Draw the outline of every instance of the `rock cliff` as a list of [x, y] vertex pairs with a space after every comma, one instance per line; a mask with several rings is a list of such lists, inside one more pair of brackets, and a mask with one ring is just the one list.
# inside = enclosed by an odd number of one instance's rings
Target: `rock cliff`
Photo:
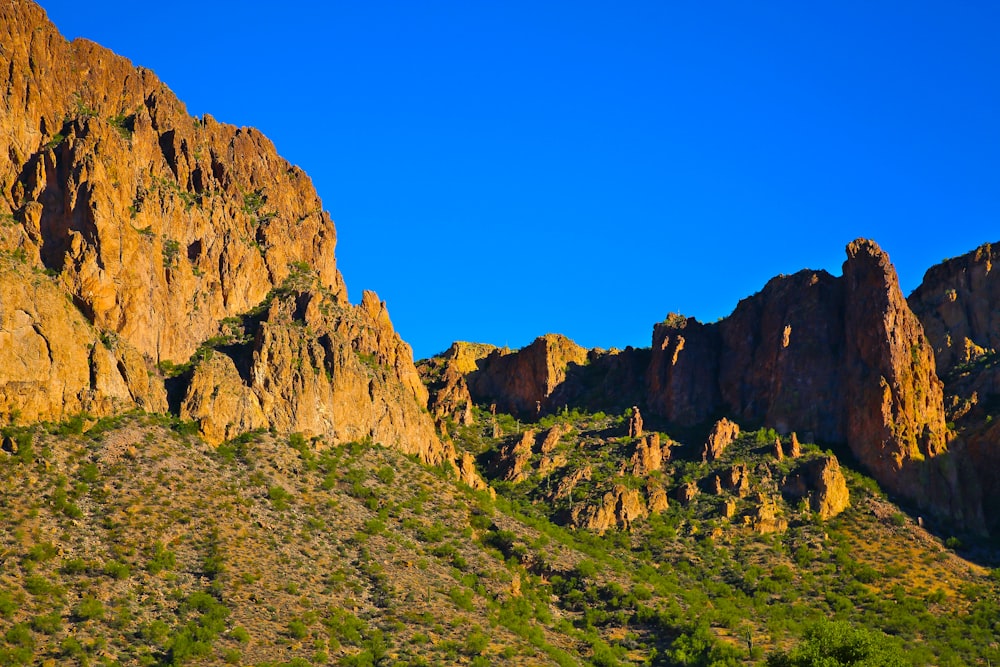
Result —
[[846, 443], [865, 468], [888, 489], [930, 509], [944, 509], [939, 501], [953, 491], [956, 481], [928, 462], [947, 451], [942, 385], [935, 372], [934, 358], [920, 323], [903, 298], [890, 258], [873, 242], [860, 239], [849, 244], [841, 278], [810, 270], [771, 279], [762, 291], [741, 301], [732, 315], [715, 324], [703, 325], [674, 316], [654, 328], [653, 359], [648, 373], [649, 407], [656, 413], [682, 425], [693, 425], [720, 411], [737, 417], [740, 421], [772, 427], [784, 435], [794, 430], [821, 441]]
[[[256, 130], [189, 116], [183, 105], [153, 73], [87, 40], [65, 41], [38, 6], [26, 0], [11, 0], [0, 5], [0, 87], [6, 91], [0, 123], [0, 251], [19, 265], [3, 274], [3, 321], [10, 344], [3, 351], [25, 361], [0, 369], [0, 409], [25, 419], [57, 418], [83, 410], [100, 415], [135, 407], [162, 412], [167, 406], [162, 377], [146, 373], [154, 367], [193, 368], [171, 382], [181, 416], [197, 420], [206, 439], [216, 443], [256, 427], [301, 432], [339, 441], [370, 437], [435, 463], [454, 459], [454, 451], [439, 442], [426, 409], [427, 395], [413, 364], [411, 351], [394, 332], [384, 304], [367, 292], [359, 306], [351, 306], [335, 259], [336, 231], [306, 174], [277, 155], [274, 145]], [[230, 341], [224, 332], [239, 322], [246, 340]]]
[[549, 399], [557, 387], [565, 381], [571, 366], [584, 366], [588, 360], [587, 350], [577, 345], [563, 335], [548, 334], [538, 338], [528, 346], [516, 352], [506, 349], [495, 349], [477, 362], [477, 369], [467, 376], [468, 386], [473, 397], [480, 402], [495, 403], [500, 411], [523, 416], [536, 416], [550, 407]]

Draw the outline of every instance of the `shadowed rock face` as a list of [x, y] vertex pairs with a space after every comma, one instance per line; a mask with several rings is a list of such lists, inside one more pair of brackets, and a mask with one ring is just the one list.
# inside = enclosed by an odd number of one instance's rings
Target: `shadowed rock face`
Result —
[[936, 375], [933, 352], [924, 335], [922, 326], [903, 298], [895, 273], [887, 255], [872, 242], [859, 240], [848, 245], [848, 261], [844, 263], [846, 345], [844, 386], [847, 392], [847, 438], [853, 452], [882, 484], [908, 498], [917, 498], [925, 490], [909, 464], [925, 461], [944, 453], [947, 447], [943, 399], [943, 385]]
[[469, 391], [475, 399], [481, 402], [495, 402], [499, 411], [525, 416], [533, 416], [550, 407], [550, 397], [557, 387], [565, 381], [570, 365], [581, 366], [587, 363], [588, 355], [587, 350], [577, 345], [564, 336], [549, 334], [538, 338], [528, 346], [516, 352], [505, 349], [496, 349], [477, 362], [477, 370], [469, 374], [467, 378]]
[[929, 462], [947, 451], [942, 385], [936, 375], [933, 354], [917, 317], [909, 310], [888, 257], [874, 242], [859, 239], [849, 245], [841, 279], [822, 272], [805, 271], [772, 279], [761, 292], [741, 301], [732, 315], [715, 324], [701, 325], [674, 317], [655, 327], [653, 358], [647, 376], [651, 411], [682, 425], [693, 425], [716, 413], [727, 413], [744, 422], [772, 427], [783, 433], [797, 431], [824, 442], [846, 442], [860, 462], [887, 489], [932, 510], [943, 508], [939, 501], [951, 493], [958, 480]]
[[[0, 87], [7, 91], [0, 116], [0, 250], [21, 264], [3, 275], [1, 318], [18, 332], [6, 351], [17, 351], [29, 367], [0, 367], [0, 417], [18, 411], [24, 419], [57, 419], [84, 409], [100, 415], [137, 406], [156, 411], [167, 410], [163, 379], [146, 373], [158, 362], [185, 363], [202, 343], [220, 333], [224, 319], [242, 319], [250, 341], [201, 356], [192, 371], [175, 380], [182, 415], [198, 421], [205, 437], [215, 443], [255, 428], [267, 427], [343, 440], [371, 437], [435, 463], [453, 459], [453, 451], [438, 440], [426, 410], [427, 394], [414, 367], [410, 349], [394, 332], [384, 304], [367, 292], [359, 306], [351, 306], [334, 255], [336, 232], [307, 175], [277, 155], [274, 146], [258, 131], [190, 117], [181, 102], [152, 73], [86, 40], [65, 41], [38, 6], [25, 0], [0, 3]], [[35, 287], [31, 275], [46, 271], [55, 278]], [[248, 314], [267, 301], [266, 314]], [[17, 304], [37, 300], [38, 307]], [[93, 344], [101, 336], [109, 345]]]
[[956, 473], [964, 485], [982, 493], [983, 520], [993, 534], [1000, 532], [1000, 514], [990, 509], [1000, 506], [1000, 432], [996, 419], [1000, 395], [1000, 366], [997, 362], [997, 352], [1000, 347], [1000, 272], [996, 267], [1000, 248], [997, 244], [986, 244], [968, 253], [928, 269], [921, 284], [908, 299], [909, 304], [922, 323], [935, 353], [938, 370], [945, 382], [945, 402], [947, 419], [956, 423], [960, 435], [955, 447], [957, 452]]

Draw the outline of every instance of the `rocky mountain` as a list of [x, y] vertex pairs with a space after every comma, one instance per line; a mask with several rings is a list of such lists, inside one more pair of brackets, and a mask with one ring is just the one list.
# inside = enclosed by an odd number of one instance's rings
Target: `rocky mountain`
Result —
[[384, 304], [368, 292], [357, 307], [351, 305], [335, 259], [336, 230], [305, 173], [278, 156], [273, 145], [256, 130], [189, 116], [180, 101], [152, 73], [86, 40], [65, 41], [34, 2], [15, 0], [1, 7], [0, 85], [6, 91], [0, 127], [0, 215], [4, 216], [0, 246], [4, 260], [0, 319], [7, 342], [2, 352], [14, 361], [0, 370], [0, 418], [30, 421], [63, 418], [84, 410], [97, 417], [135, 408], [176, 412], [199, 423], [202, 436], [216, 443], [258, 428], [297, 432], [341, 442], [366, 437], [398, 447], [433, 464], [454, 459], [454, 452], [438, 439], [426, 410], [427, 394], [413, 366], [411, 350], [394, 332]]
[[370, 291], [351, 305], [335, 257], [336, 231], [308, 178], [257, 131], [192, 116], [156, 75], [84, 39], [67, 42], [33, 1], [7, 0], [0, 8], [0, 488], [0, 664], [487, 665], [781, 665], [819, 644], [847, 642], [873, 664], [961, 664], [1000, 660], [995, 640], [999, 577], [983, 531], [1000, 532], [994, 506], [1000, 501], [995, 253], [991, 245], [933, 268], [907, 302], [887, 255], [871, 240], [850, 243], [841, 278], [809, 270], [774, 278], [721, 321], [707, 325], [675, 314], [654, 326], [650, 349], [584, 349], [561, 335], [544, 335], [521, 351], [465, 342], [418, 364], [393, 328], [386, 304]]

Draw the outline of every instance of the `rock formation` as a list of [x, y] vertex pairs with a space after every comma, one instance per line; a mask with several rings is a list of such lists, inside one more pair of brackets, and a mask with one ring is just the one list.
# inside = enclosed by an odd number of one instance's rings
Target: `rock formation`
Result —
[[721, 457], [726, 447], [734, 441], [739, 436], [740, 430], [739, 425], [724, 418], [715, 423], [702, 450], [702, 461], [709, 461], [715, 460]]
[[767, 534], [786, 531], [789, 522], [781, 515], [781, 510], [775, 499], [763, 494], [758, 494], [753, 509], [743, 517], [745, 525], [758, 534]]
[[[453, 460], [455, 452], [438, 440], [426, 408], [427, 394], [413, 365], [411, 351], [393, 332], [384, 304], [367, 292], [359, 306], [351, 306], [335, 260], [336, 230], [305, 173], [278, 156], [274, 146], [256, 130], [189, 116], [181, 102], [150, 72], [86, 40], [65, 41], [35, 3], [13, 0], [0, 5], [0, 87], [7, 91], [0, 121], [0, 252], [17, 260], [2, 275], [4, 351], [23, 361], [0, 368], [0, 409], [25, 419], [58, 419], [83, 410], [99, 415], [136, 407], [161, 412], [168, 408], [162, 379], [148, 374], [154, 364], [184, 370], [189, 359], [194, 367], [171, 382], [177, 410], [186, 418], [197, 420], [205, 437], [214, 443], [254, 428], [300, 431], [338, 441], [371, 438], [436, 463]], [[217, 343], [233, 321], [242, 322], [248, 341]]]
[[587, 351], [562, 335], [549, 334], [539, 338], [523, 349], [515, 352], [505, 349], [495, 349], [486, 356], [476, 362], [477, 370], [470, 372], [467, 377], [470, 392], [477, 402], [495, 402], [500, 411], [523, 416], [536, 416], [540, 408], [549, 409], [549, 398], [555, 390], [566, 378], [570, 366], [584, 366], [588, 361]]
[[792, 499], [807, 498], [811, 509], [823, 519], [827, 519], [837, 515], [850, 505], [849, 494], [846, 481], [835, 456], [821, 456], [805, 463], [789, 475], [782, 486], [782, 493]]
[[630, 489], [622, 485], [615, 485], [613, 489], [604, 494], [599, 502], [578, 507], [572, 512], [571, 521], [572, 525], [585, 528], [602, 534], [610, 528], [619, 528], [625, 530], [629, 530], [635, 521], [648, 516], [649, 512], [641, 493], [635, 489]]
[[944, 262], [928, 269], [921, 284], [909, 297], [908, 304], [919, 318], [934, 351], [937, 370], [942, 377], [951, 373], [957, 366], [971, 363], [1000, 349], [1000, 283], [1000, 273], [992, 270], [1000, 257], [1000, 244], [987, 243], [971, 252]]
[[679, 501], [684, 504], [688, 504], [698, 496], [699, 492], [698, 486], [696, 482], [692, 481], [680, 485], [676, 492], [676, 496]]
[[636, 444], [634, 452], [627, 465], [623, 468], [623, 472], [639, 477], [643, 477], [661, 469], [664, 458], [663, 451], [661, 446], [659, 433], [652, 433], [643, 438]]
[[496, 467], [504, 481], [520, 482], [527, 478], [530, 473], [529, 464], [531, 460], [535, 443], [536, 432], [530, 429], [523, 432], [521, 436], [510, 441], [500, 451]]
[[863, 465], [886, 488], [930, 509], [942, 509], [939, 500], [955, 492], [956, 479], [941, 465], [926, 463], [947, 451], [942, 386], [935, 373], [934, 360], [920, 324], [903, 299], [895, 272], [886, 254], [872, 241], [856, 240], [849, 245], [842, 279], [823, 272], [805, 271], [772, 279], [761, 292], [741, 301], [733, 314], [714, 325], [702, 325], [675, 316], [654, 328], [653, 356], [648, 374], [649, 404], [658, 414], [682, 425], [694, 425], [712, 413], [726, 412], [748, 422], [772, 427], [784, 434], [798, 429], [826, 442], [846, 442]]
[[540, 445], [539, 449], [542, 454], [548, 454], [554, 450], [562, 438], [570, 432], [571, 426], [564, 424], [556, 424], [547, 431]]
[[790, 441], [790, 445], [789, 456], [792, 458], [798, 458], [801, 454], [801, 446], [796, 433], [792, 432]]
[[167, 403], [162, 383], [151, 381], [145, 361], [129, 344], [108, 333], [96, 330], [83, 316], [53, 279], [14, 258], [0, 258], [0, 414], [4, 423], [62, 419], [84, 411], [96, 416], [108, 415], [137, 406], [156, 412], [166, 411]]
[[650, 409], [672, 422], [684, 425], [698, 424], [707, 420], [715, 411], [720, 403], [717, 380], [719, 357], [719, 338], [716, 326], [702, 324], [691, 318], [687, 319], [672, 313], [665, 321], [654, 326], [652, 342], [652, 354], [646, 380]]
[[844, 360], [845, 387], [849, 389], [846, 430], [848, 444], [863, 465], [888, 489], [910, 499], [919, 499], [927, 492], [913, 465], [946, 452], [946, 433], [943, 403], [943, 385], [936, 375], [933, 354], [919, 321], [904, 300], [888, 256], [871, 241], [858, 240], [849, 245], [843, 278], [849, 298], [845, 302], [846, 351]]
[[638, 406], [633, 406], [629, 418], [627, 438], [640, 438], [643, 434], [643, 422]]

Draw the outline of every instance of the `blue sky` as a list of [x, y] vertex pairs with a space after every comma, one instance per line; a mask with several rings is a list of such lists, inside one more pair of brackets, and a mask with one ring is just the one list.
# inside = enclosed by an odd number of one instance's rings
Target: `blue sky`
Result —
[[758, 291], [771, 276], [810, 267], [840, 273], [846, 243], [859, 236], [874, 238], [888, 251], [909, 294], [930, 265], [1000, 237], [1000, 5], [992, 2], [585, 2], [228, 2], [143, 2], [42, 0], [42, 4], [65, 37], [87, 37], [152, 70], [197, 114], [262, 129], [285, 157], [308, 172], [339, 230], [338, 258], [353, 302], [371, 288], [387, 301], [396, 328], [423, 358], [459, 339], [520, 347], [545, 332], [564, 333], [585, 346], [649, 346], [652, 325], [674, 310], [709, 322], [730, 313], [739, 299]]

